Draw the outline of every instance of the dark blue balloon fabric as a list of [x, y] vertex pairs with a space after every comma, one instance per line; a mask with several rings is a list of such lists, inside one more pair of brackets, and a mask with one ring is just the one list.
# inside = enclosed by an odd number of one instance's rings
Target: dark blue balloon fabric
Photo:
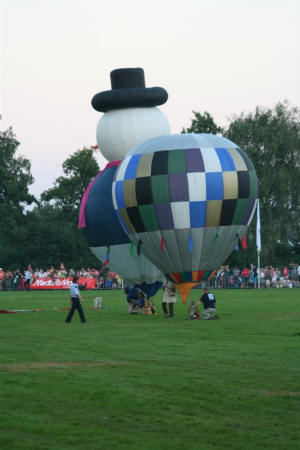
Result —
[[91, 188], [88, 199], [85, 213], [87, 227], [82, 229], [84, 237], [90, 247], [98, 247], [122, 244], [128, 243], [130, 242], [121, 225], [114, 210], [111, 191], [112, 191], [112, 183], [117, 167], [116, 165], [111, 167], [106, 168], [95, 181]]
[[150, 284], [150, 283], [143, 282], [143, 283], [137, 285], [147, 296], [149, 298], [153, 297], [161, 287], [163, 284], [162, 282], [158, 281], [155, 282]]

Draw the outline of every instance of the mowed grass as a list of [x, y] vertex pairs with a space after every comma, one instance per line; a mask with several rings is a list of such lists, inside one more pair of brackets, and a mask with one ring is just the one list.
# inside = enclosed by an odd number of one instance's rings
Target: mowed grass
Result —
[[[300, 289], [274, 289], [270, 290], [216, 290], [219, 321], [191, 321], [187, 319], [187, 307], [178, 301], [175, 307], [175, 319], [164, 319], [161, 310], [161, 292], [155, 296], [158, 316], [127, 315], [125, 297], [122, 291], [98, 292], [83, 292], [85, 312], [88, 324], [81, 324], [76, 311], [71, 325], [64, 323], [67, 312], [52, 309], [68, 306], [68, 292], [0, 292], [0, 308], [17, 309], [45, 308], [49, 311], [0, 315], [0, 369], [1, 383], [0, 406], [0, 449], [143, 449], [147, 450], [184, 449], [300, 449], [300, 362], [299, 355], [300, 333]], [[103, 296], [103, 310], [89, 310], [96, 295]], [[193, 290], [190, 298], [195, 299], [201, 295], [201, 290]]]

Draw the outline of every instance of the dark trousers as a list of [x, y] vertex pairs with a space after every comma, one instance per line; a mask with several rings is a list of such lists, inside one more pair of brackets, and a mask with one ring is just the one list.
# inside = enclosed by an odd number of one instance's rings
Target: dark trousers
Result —
[[24, 288], [23, 289], [22, 279], [18, 278], [17, 277], [15, 284], [15, 289], [20, 290], [18, 289], [23, 290]]
[[[162, 305], [163, 311], [166, 317], [173, 317], [174, 315], [174, 303], [169, 303], [163, 302]], [[168, 309], [168, 305], [169, 307], [169, 312]]]
[[76, 309], [77, 309], [78, 312], [81, 320], [81, 322], [86, 322], [86, 321], [81, 305], [80, 300], [77, 298], [73, 298], [71, 299], [72, 303], [72, 306], [70, 311], [66, 319], [66, 322], [71, 322], [71, 320]]
[[25, 282], [25, 288], [26, 290], [30, 290], [30, 279], [26, 279]]

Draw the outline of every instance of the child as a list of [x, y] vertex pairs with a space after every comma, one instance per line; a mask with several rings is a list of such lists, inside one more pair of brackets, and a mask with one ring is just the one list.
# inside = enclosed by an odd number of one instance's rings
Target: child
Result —
[[200, 315], [197, 304], [196, 306], [193, 300], [189, 308], [189, 319], [193, 320], [194, 319], [200, 320]]

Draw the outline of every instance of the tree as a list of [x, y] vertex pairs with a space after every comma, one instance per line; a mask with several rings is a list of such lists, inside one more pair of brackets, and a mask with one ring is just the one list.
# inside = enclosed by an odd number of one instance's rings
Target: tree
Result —
[[191, 122], [191, 126], [188, 128], [183, 128], [182, 131], [183, 134], [188, 133], [204, 133], [215, 134], [222, 133], [223, 129], [220, 127], [216, 125], [212, 116], [206, 111], [205, 110], [204, 114], [200, 114], [199, 112], [193, 111], [194, 117]]
[[37, 201], [35, 197], [29, 193], [29, 187], [34, 181], [30, 171], [31, 165], [29, 160], [20, 155], [18, 157], [16, 154], [19, 143], [16, 139], [11, 127], [9, 129], [0, 133], [0, 233], [12, 233], [17, 221], [22, 220], [25, 206]]
[[22, 240], [18, 246], [16, 242], [20, 236], [20, 232], [26, 225], [26, 214], [25, 207], [37, 201], [34, 196], [29, 193], [29, 188], [33, 181], [30, 161], [22, 156], [17, 154], [17, 150], [19, 143], [16, 139], [14, 134], [12, 128], [8, 129], [0, 133], [0, 261], [2, 266], [7, 266], [9, 261], [13, 260], [15, 254], [19, 251], [22, 246]]
[[[278, 257], [282, 252], [282, 245], [289, 250], [285, 256], [291, 260], [286, 262], [291, 262], [295, 257], [295, 249], [299, 248], [300, 224], [300, 211], [299, 207], [300, 189], [300, 113], [297, 108], [293, 108], [286, 102], [276, 104], [273, 109], [257, 107], [253, 113], [245, 114], [233, 118], [228, 129], [225, 133], [226, 137], [233, 141], [247, 153], [255, 166], [259, 182], [259, 191], [261, 218], [262, 248], [262, 264], [273, 264], [280, 263]], [[249, 231], [250, 248], [255, 248], [255, 220]]]
[[63, 171], [65, 175], [57, 178], [52, 188], [50, 188], [42, 193], [41, 198], [44, 202], [54, 201], [56, 206], [63, 209], [67, 212], [77, 212], [79, 208], [82, 196], [90, 181], [96, 176], [100, 169], [96, 160], [93, 154], [93, 149], [85, 148], [79, 150], [66, 159], [63, 164]]
[[92, 253], [83, 238], [73, 221], [65, 217], [62, 210], [52, 205], [48, 204], [44, 205], [40, 204], [31, 211], [28, 211], [23, 221], [20, 225], [16, 225], [13, 239], [6, 239], [6, 245], [4, 245], [1, 254], [1, 265], [5, 263], [5, 268], [16, 269], [18, 268], [23, 269], [30, 263], [34, 268], [37, 267], [45, 269], [54, 266], [58, 266], [60, 262], [64, 262], [67, 268], [92, 267], [99, 267], [101, 264]]

